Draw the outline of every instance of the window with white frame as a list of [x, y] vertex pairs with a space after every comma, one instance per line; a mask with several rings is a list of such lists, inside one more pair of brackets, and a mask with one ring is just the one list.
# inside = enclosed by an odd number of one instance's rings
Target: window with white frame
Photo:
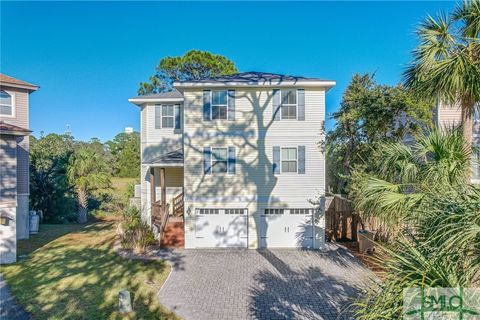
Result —
[[222, 90], [218, 91], [212, 91], [211, 115], [211, 119], [213, 120], [220, 119], [227, 119], [227, 112], [228, 108], [227, 104], [228, 104], [227, 100], [228, 92], [227, 90]]
[[212, 172], [215, 173], [227, 173], [228, 169], [228, 149], [226, 148], [212, 148]]
[[1, 90], [3, 91], [0, 91], [0, 116], [14, 116], [13, 98], [10, 94], [5, 91]]
[[297, 148], [282, 148], [281, 153], [281, 171], [284, 172], [297, 172], [297, 166], [298, 162], [297, 155]]
[[281, 91], [281, 119], [296, 119], [297, 117], [297, 90], [295, 89], [284, 89], [282, 90]]
[[162, 105], [162, 128], [173, 128], [174, 126], [174, 106], [172, 105]]

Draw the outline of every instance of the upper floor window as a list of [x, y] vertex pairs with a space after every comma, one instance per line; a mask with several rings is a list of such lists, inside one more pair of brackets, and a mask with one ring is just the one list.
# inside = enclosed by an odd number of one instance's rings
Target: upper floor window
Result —
[[162, 105], [162, 127], [165, 128], [173, 128], [174, 126], [174, 114], [173, 105]]
[[212, 98], [211, 113], [212, 111], [211, 118], [212, 120], [219, 119], [227, 119], [227, 112], [228, 108], [227, 99], [227, 94], [228, 94], [227, 90], [222, 90], [220, 91], [212, 91]]
[[180, 114], [180, 105], [155, 105], [155, 129], [167, 128], [171, 128], [180, 129], [180, 123], [181, 119]]
[[5, 91], [1, 90], [3, 91], [0, 91], [0, 116], [13, 116], [14, 114], [13, 102], [13, 98], [10, 94]]
[[283, 89], [285, 90], [281, 90], [281, 119], [297, 119], [297, 90], [295, 89]]
[[282, 172], [297, 172], [297, 163], [298, 159], [297, 158], [297, 148], [282, 148], [281, 158], [281, 162]]

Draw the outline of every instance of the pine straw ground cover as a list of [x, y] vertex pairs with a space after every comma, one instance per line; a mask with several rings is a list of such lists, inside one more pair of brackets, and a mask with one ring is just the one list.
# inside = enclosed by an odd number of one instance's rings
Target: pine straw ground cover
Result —
[[[37, 319], [177, 319], [175, 315], [163, 308], [157, 298], [158, 291], [166, 279], [170, 271], [170, 265], [161, 261], [151, 261], [129, 260], [120, 257], [113, 251], [112, 246], [115, 239], [115, 223], [111, 221], [103, 221], [86, 225], [41, 225], [40, 233], [27, 240], [19, 242], [18, 248], [20, 259], [16, 264], [3, 266], [1, 270], [18, 302]], [[134, 312], [126, 316], [118, 314], [118, 291], [124, 288], [128, 289], [132, 295]]]

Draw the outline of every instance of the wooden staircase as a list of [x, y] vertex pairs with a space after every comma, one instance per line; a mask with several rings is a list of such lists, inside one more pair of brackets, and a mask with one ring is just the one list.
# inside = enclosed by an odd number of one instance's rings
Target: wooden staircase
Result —
[[173, 247], [175, 248], [184, 247], [184, 220], [183, 216], [184, 204], [184, 194], [182, 193], [176, 196], [172, 201], [171, 211], [169, 210], [170, 206], [168, 204], [163, 208], [160, 201], [152, 203], [152, 224], [158, 229], [158, 238], [162, 247]]

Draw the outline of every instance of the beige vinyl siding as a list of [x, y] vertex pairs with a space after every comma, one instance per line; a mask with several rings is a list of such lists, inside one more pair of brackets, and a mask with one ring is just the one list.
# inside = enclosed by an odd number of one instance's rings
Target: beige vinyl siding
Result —
[[[155, 129], [155, 104], [145, 104], [141, 110], [141, 157], [143, 162], [147, 159], [151, 159], [182, 148], [182, 130], [176, 130], [173, 128], [167, 128]], [[150, 207], [151, 201], [150, 196], [150, 171], [148, 166], [142, 164], [141, 173], [141, 198], [142, 216], [145, 221], [150, 222]], [[180, 192], [183, 184], [183, 169], [179, 168], [166, 168], [167, 197], [167, 202]], [[155, 169], [156, 183], [156, 201], [161, 199], [161, 192], [158, 186], [160, 185], [159, 178], [160, 173], [158, 168]], [[169, 104], [179, 104], [177, 103], [166, 103]]]
[[[194, 207], [231, 208], [247, 208], [249, 212], [249, 247], [257, 247], [259, 242], [257, 231], [259, 224], [259, 214], [267, 207], [291, 207], [308, 208], [312, 206], [309, 201], [324, 195], [325, 177], [324, 155], [317, 149], [317, 143], [324, 138], [320, 135], [325, 117], [325, 90], [321, 88], [305, 88], [305, 121], [291, 120], [273, 121], [272, 88], [256, 88], [240, 89], [236, 88], [236, 121], [222, 120], [203, 121], [203, 90], [185, 90], [184, 95], [185, 114], [184, 143], [185, 160], [184, 165], [185, 206], [187, 214], [193, 214]], [[306, 174], [286, 173], [273, 175], [272, 154], [273, 146], [288, 147], [306, 146]], [[236, 146], [236, 175], [220, 174], [205, 175], [203, 167], [203, 147], [227, 147]], [[191, 215], [186, 224], [186, 247], [194, 246], [194, 219]]]
[[461, 122], [461, 110], [458, 104], [449, 104], [439, 103], [437, 110], [437, 122], [440, 127], [447, 127], [458, 126]]
[[16, 206], [17, 170], [16, 138], [14, 136], [2, 135], [0, 142], [0, 164], [1, 162], [0, 171], [0, 206], [5, 207]]
[[142, 158], [150, 158], [153, 156], [158, 156], [182, 148], [182, 134], [181, 130], [176, 130], [173, 128], [167, 128], [155, 129], [155, 105], [152, 104], [142, 108]]

